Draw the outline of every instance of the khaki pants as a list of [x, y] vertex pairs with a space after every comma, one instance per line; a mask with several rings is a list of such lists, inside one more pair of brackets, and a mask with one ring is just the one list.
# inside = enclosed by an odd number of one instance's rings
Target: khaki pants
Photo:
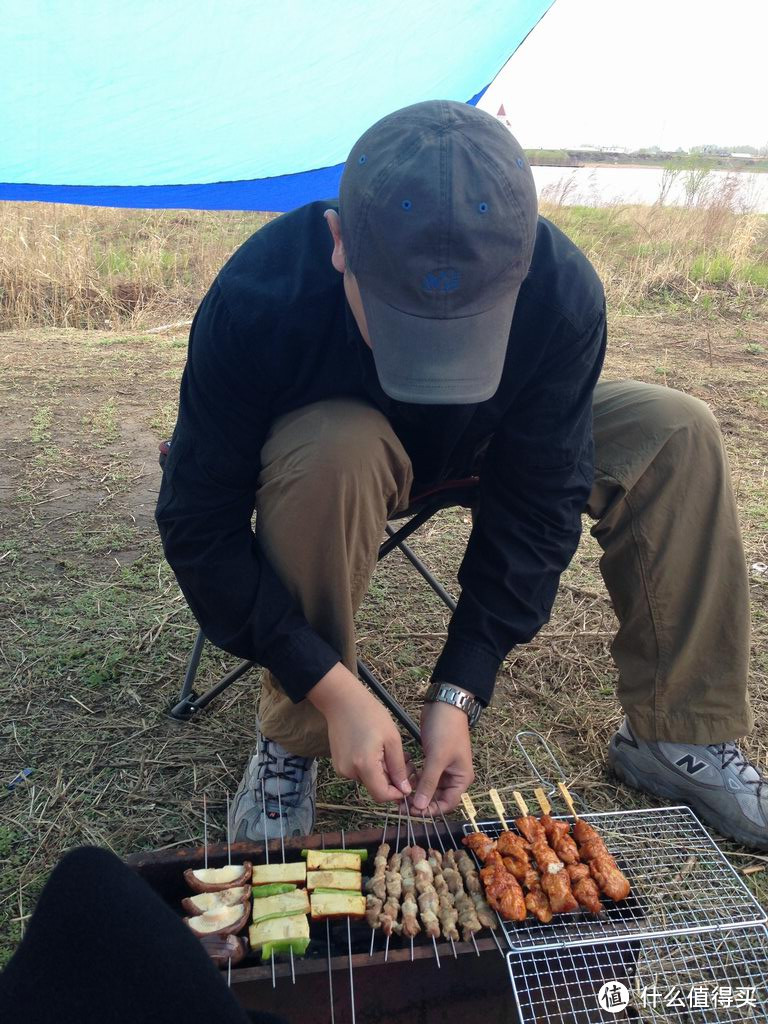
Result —
[[[753, 723], [746, 688], [749, 641], [749, 606], [747, 573], [726, 456], [717, 424], [705, 403], [668, 388], [629, 381], [599, 383], [594, 396], [595, 482], [585, 511], [596, 521], [592, 531], [603, 550], [600, 566], [620, 624], [611, 650], [619, 671], [618, 698], [640, 738], [706, 744], [736, 739], [750, 731]], [[255, 525], [261, 545], [317, 632], [339, 651], [345, 666], [356, 673], [354, 616], [369, 586], [387, 518], [407, 507], [413, 478], [409, 458], [383, 414], [359, 400], [328, 400], [296, 410], [276, 421], [263, 449]], [[269, 673], [263, 671], [259, 716], [262, 733], [299, 756], [326, 755], [329, 751], [324, 717], [307, 701], [294, 705]]]

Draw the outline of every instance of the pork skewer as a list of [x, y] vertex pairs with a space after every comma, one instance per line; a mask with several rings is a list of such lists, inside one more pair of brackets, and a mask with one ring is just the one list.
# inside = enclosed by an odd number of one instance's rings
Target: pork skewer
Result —
[[[410, 851], [414, 874], [414, 883], [417, 894], [417, 901], [423, 929], [432, 939], [437, 967], [441, 966], [436, 940], [440, 934], [440, 924], [437, 914], [439, 907], [439, 901], [433, 885], [433, 873], [427, 857], [426, 851], [419, 847], [416, 843], [407, 796], [403, 796], [411, 844]], [[411, 959], [413, 959], [413, 946], [411, 942]]]
[[381, 927], [381, 913], [386, 897], [386, 880], [385, 876], [390, 846], [385, 840], [389, 815], [389, 811], [387, 813], [382, 834], [382, 838], [374, 859], [374, 875], [366, 882], [366, 920], [371, 929], [371, 940], [369, 956], [373, 956], [376, 930]]
[[422, 821], [428, 858], [433, 874], [433, 885], [438, 898], [439, 907], [438, 914], [443, 937], [450, 942], [454, 958], [457, 959], [457, 953], [455, 943], [460, 937], [456, 926], [458, 918], [458, 912], [455, 908], [453, 899], [442, 872], [442, 852], [432, 847], [430, 835], [425, 817]]
[[382, 909], [381, 925], [386, 937], [384, 962], [387, 963], [390, 940], [393, 931], [398, 935], [402, 927], [398, 920], [400, 913], [400, 904], [402, 889], [402, 881], [400, 876], [401, 854], [399, 850], [402, 819], [401, 812], [398, 808], [398, 816], [395, 846], [395, 852], [391, 854], [385, 874], [387, 899]]
[[[578, 849], [572, 838], [568, 835], [569, 829], [567, 822], [556, 822], [551, 816], [551, 804], [541, 788], [536, 788], [534, 792], [543, 813], [541, 821], [548, 839], [565, 864], [574, 896], [579, 904], [591, 913], [598, 914], [604, 909], [600, 899], [599, 889], [591, 877], [589, 867], [579, 861]], [[559, 837], [559, 842], [554, 841]]]

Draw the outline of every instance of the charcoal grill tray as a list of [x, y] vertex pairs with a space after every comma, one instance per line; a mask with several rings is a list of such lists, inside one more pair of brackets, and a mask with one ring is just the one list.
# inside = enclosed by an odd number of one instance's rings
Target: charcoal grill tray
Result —
[[[501, 922], [508, 944], [513, 951], [552, 949], [618, 940], [718, 930], [765, 924], [767, 915], [693, 813], [686, 805], [662, 808], [586, 814], [582, 817], [597, 829], [633, 887], [629, 899], [616, 904], [606, 900], [604, 913], [594, 916], [581, 910], [557, 916], [550, 924], [543, 924], [530, 917], [526, 922]], [[502, 829], [499, 819], [477, 823], [482, 831], [496, 838]], [[465, 834], [473, 831], [471, 824], [464, 825]], [[513, 820], [507, 822], [514, 831]]]

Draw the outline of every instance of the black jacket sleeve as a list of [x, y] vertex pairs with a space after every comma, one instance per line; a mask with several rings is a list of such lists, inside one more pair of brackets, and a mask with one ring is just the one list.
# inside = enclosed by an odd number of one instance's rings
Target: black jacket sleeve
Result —
[[581, 535], [581, 518], [593, 480], [592, 395], [601, 369], [606, 339], [605, 310], [586, 331], [578, 332], [566, 322], [557, 343], [548, 346], [549, 354], [538, 367], [533, 379], [506, 414], [489, 447], [482, 466], [479, 505], [470, 539], [459, 573], [462, 593], [449, 627], [447, 640], [432, 677], [467, 688], [486, 703], [490, 701], [500, 663], [514, 645], [529, 641], [549, 618], [561, 575], [573, 556]]
[[191, 331], [188, 359], [182, 380], [178, 419], [164, 471], [156, 515], [166, 557], [192, 610], [207, 639], [231, 654], [261, 663], [273, 672], [293, 701], [300, 701], [340, 657], [310, 626], [259, 547], [251, 525], [262, 448], [271, 420], [268, 367], [255, 364], [254, 346], [237, 331], [216, 282], [199, 308]]

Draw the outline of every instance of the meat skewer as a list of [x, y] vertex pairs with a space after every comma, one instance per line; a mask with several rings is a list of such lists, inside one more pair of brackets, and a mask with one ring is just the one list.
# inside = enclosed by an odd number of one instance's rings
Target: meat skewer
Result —
[[[551, 816], [551, 804], [541, 788], [536, 788], [534, 792], [543, 813], [541, 821], [550, 842], [555, 846], [552, 836], [559, 836], [561, 840], [555, 848], [565, 863], [574, 896], [579, 904], [591, 913], [598, 914], [603, 910], [599, 890], [591, 876], [588, 866], [579, 862], [578, 848], [568, 834], [569, 828], [567, 822], [556, 822]], [[567, 837], [569, 846], [563, 842]], [[571, 858], [575, 850], [575, 859]]]
[[468, 796], [464, 793], [462, 800], [472, 823], [476, 830], [474, 834], [466, 836], [463, 841], [483, 862], [484, 866], [480, 872], [485, 891], [485, 896], [489, 906], [498, 912], [503, 919], [520, 921], [525, 919], [527, 912], [523, 892], [516, 878], [506, 868], [493, 840], [481, 833], [475, 819], [474, 808]]
[[479, 877], [474, 863], [465, 850], [461, 850], [456, 853], [456, 862], [464, 883], [465, 890], [473, 902], [478, 919], [482, 926], [494, 931], [498, 926], [498, 922], [490, 907], [484, 898]]
[[[390, 847], [388, 843], [382, 842], [377, 851], [374, 861], [374, 874], [366, 883], [366, 921], [373, 931], [381, 927], [381, 912], [386, 896], [386, 880], [385, 875]], [[376, 936], [372, 935], [372, 945]]]
[[445, 854], [443, 860], [443, 876], [453, 896], [454, 905], [458, 913], [457, 924], [462, 928], [462, 940], [467, 941], [472, 941], [476, 933], [480, 931], [482, 926], [477, 915], [474, 903], [465, 890], [462, 878], [458, 868], [455, 851], [449, 849]]
[[571, 888], [569, 876], [564, 870], [565, 866], [556, 853], [549, 846], [544, 828], [535, 817], [530, 814], [524, 799], [517, 790], [512, 793], [523, 816], [516, 819], [517, 828], [530, 843], [533, 854], [541, 874], [541, 887], [548, 898], [553, 915], [574, 910], [579, 906]]
[[531, 845], [524, 839], [510, 832], [506, 824], [506, 812], [497, 791], [493, 788], [490, 792], [491, 799], [503, 825], [504, 830], [496, 843], [506, 868], [514, 875], [524, 888], [526, 909], [542, 923], [551, 923], [553, 914], [549, 899], [543, 889], [539, 872], [531, 863], [530, 858]]
[[573, 832], [577, 843], [581, 861], [589, 864], [590, 873], [602, 892], [611, 900], [620, 901], [627, 898], [630, 893], [630, 884], [622, 872], [600, 836], [590, 825], [578, 816], [570, 794], [565, 784], [561, 782], [558, 786], [562, 796], [574, 818]]

